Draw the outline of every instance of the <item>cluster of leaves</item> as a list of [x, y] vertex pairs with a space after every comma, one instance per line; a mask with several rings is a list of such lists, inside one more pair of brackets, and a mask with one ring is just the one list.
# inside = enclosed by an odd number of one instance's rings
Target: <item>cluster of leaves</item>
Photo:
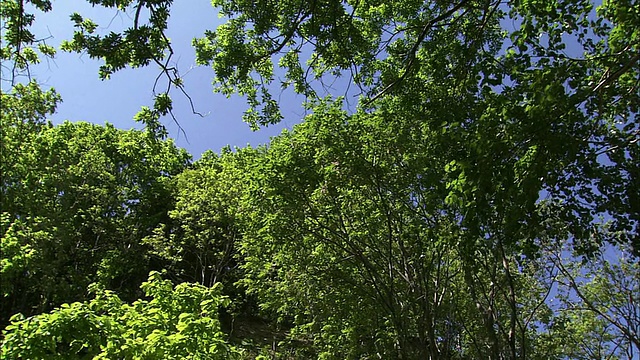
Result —
[[194, 282], [209, 286], [222, 281], [230, 288], [234, 282], [225, 278], [229, 277], [234, 278], [238, 265], [236, 254], [237, 242], [242, 236], [236, 220], [242, 188], [243, 174], [239, 173], [239, 167], [233, 165], [239, 161], [228, 149], [219, 156], [210, 151], [204, 153], [200, 159], [175, 178], [176, 191], [172, 195], [175, 199], [175, 205], [168, 213], [172, 223], [166, 223], [157, 228], [154, 234], [144, 239], [144, 243], [150, 245], [158, 257], [168, 260], [169, 264], [167, 269], [182, 281]]
[[[31, 32], [29, 28], [35, 20], [35, 15], [25, 12], [25, 1], [11, 0], [2, 0], [0, 3], [0, 16], [1, 20], [2, 36], [0, 40], [0, 60], [2, 60], [2, 65], [0, 65], [0, 71], [3, 88], [5, 80], [12, 86], [18, 84], [21, 76], [27, 76], [30, 81], [29, 65], [40, 62], [40, 58], [39, 54], [51, 58], [55, 56], [56, 51], [54, 47], [47, 45], [45, 39], [39, 39]], [[51, 0], [36, 0], [34, 1], [28, 1], [35, 9], [45, 12], [52, 10]]]
[[240, 353], [226, 343], [217, 315], [219, 306], [225, 306], [230, 300], [221, 295], [221, 285], [210, 287], [184, 283], [174, 287], [170, 280], [162, 280], [159, 273], [151, 272], [148, 281], [143, 283], [141, 288], [150, 300], [138, 300], [129, 305], [112, 292], [95, 286], [91, 290], [96, 294], [93, 299], [84, 303], [65, 304], [51, 312], [26, 319], [20, 314], [13, 317], [11, 324], [7, 328], [0, 359], [28, 358], [33, 359], [79, 359], [83, 358], [104, 359], [227, 359], [238, 358]]

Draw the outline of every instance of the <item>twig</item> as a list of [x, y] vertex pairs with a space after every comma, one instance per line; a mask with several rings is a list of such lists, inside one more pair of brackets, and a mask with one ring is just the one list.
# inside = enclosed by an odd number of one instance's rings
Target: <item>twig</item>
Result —
[[605, 72], [604, 79], [599, 82], [597, 86], [593, 90], [594, 93], [616, 80], [635, 64], [640, 58], [640, 53], [636, 53], [636, 55], [632, 57], [630, 61], [621, 68], [614, 73], [608, 76], [606, 76], [609, 71], [609, 69]]

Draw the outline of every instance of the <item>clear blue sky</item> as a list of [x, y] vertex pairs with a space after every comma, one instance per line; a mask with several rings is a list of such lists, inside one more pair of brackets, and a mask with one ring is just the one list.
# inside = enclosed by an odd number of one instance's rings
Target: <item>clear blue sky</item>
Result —
[[[246, 107], [244, 99], [236, 96], [229, 99], [212, 91], [213, 70], [208, 67], [195, 67], [195, 52], [191, 45], [192, 38], [203, 36], [205, 29], [213, 29], [222, 22], [208, 0], [175, 1], [172, 8], [168, 33], [175, 53], [172, 65], [177, 66], [184, 79], [186, 89], [193, 100], [197, 111], [206, 115], [204, 119], [192, 113], [187, 100], [177, 89], [173, 89], [174, 112], [187, 137], [182, 134], [171, 118], [164, 118], [163, 122], [178, 145], [185, 148], [197, 159], [204, 150], [210, 149], [217, 152], [226, 145], [236, 146], [255, 145], [268, 142], [269, 138], [280, 133], [283, 128], [290, 128], [304, 116], [301, 99], [288, 93], [282, 94], [280, 100], [285, 120], [280, 124], [253, 132], [241, 118]], [[140, 69], [125, 69], [113, 75], [110, 80], [101, 81], [98, 76], [99, 61], [89, 59], [88, 55], [59, 52], [55, 59], [31, 68], [32, 76], [45, 87], [53, 87], [64, 97], [57, 113], [50, 118], [55, 124], [66, 120], [77, 121], [82, 120], [97, 123], [109, 122], [120, 128], [127, 129], [141, 126], [132, 120], [142, 105], [153, 106], [153, 83], [159, 71], [155, 65]], [[52, 37], [46, 43], [58, 47], [62, 40], [70, 39], [73, 33], [73, 25], [68, 16], [75, 12], [93, 20], [100, 26], [98, 31], [102, 34], [123, 29], [131, 24], [132, 10], [127, 13], [90, 6], [86, 1], [53, 1], [53, 11], [45, 14], [35, 11], [36, 19], [33, 30], [38, 38]]]

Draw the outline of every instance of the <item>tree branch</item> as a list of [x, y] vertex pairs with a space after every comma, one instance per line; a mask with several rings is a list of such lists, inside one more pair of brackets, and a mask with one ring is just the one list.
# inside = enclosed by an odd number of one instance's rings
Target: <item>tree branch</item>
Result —
[[409, 61], [406, 66], [403, 73], [400, 77], [389, 84], [370, 99], [366, 101], [364, 105], [365, 107], [369, 105], [385, 94], [400, 83], [405, 80], [415, 63], [416, 54], [420, 45], [425, 39], [429, 30], [439, 22], [449, 17], [469, 2], [469, 0], [462, 0], [462, 1], [443, 14], [440, 15], [428, 22], [423, 28], [421, 33], [408, 53]]

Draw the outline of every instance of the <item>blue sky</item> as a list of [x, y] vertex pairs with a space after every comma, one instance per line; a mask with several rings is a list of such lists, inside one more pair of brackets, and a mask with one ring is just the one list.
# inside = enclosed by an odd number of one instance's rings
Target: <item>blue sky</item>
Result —
[[[175, 54], [170, 65], [177, 66], [185, 82], [186, 89], [193, 100], [196, 111], [205, 114], [204, 118], [192, 114], [188, 101], [175, 88], [172, 92], [175, 115], [186, 133], [186, 138], [170, 118], [164, 118], [163, 122], [178, 145], [185, 148], [196, 158], [205, 150], [210, 149], [217, 152], [226, 145], [242, 147], [248, 144], [255, 145], [268, 142], [270, 137], [278, 134], [285, 128], [290, 128], [304, 116], [302, 99], [285, 92], [279, 98], [285, 120], [279, 124], [253, 132], [241, 118], [246, 106], [244, 98], [236, 96], [229, 98], [212, 92], [213, 70], [208, 67], [195, 67], [195, 52], [191, 44], [192, 38], [203, 36], [205, 29], [213, 29], [223, 21], [208, 0], [176, 1], [172, 8], [168, 32]], [[98, 76], [99, 61], [91, 59], [85, 54], [59, 52], [54, 60], [44, 61], [31, 69], [33, 78], [46, 87], [53, 87], [64, 97], [56, 114], [50, 118], [55, 124], [67, 120], [76, 121], [83, 120], [101, 124], [107, 122], [124, 129], [141, 127], [132, 119], [142, 106], [153, 106], [152, 87], [159, 70], [155, 65], [140, 69], [126, 69], [116, 73], [109, 80], [101, 81]], [[72, 38], [73, 26], [69, 16], [75, 11], [97, 23], [101, 34], [124, 29], [132, 23], [131, 12], [118, 12], [100, 7], [91, 7], [86, 1], [53, 1], [53, 11], [45, 14], [35, 11], [36, 20], [32, 29], [38, 38], [50, 37], [46, 42], [57, 47], [63, 40]]]

